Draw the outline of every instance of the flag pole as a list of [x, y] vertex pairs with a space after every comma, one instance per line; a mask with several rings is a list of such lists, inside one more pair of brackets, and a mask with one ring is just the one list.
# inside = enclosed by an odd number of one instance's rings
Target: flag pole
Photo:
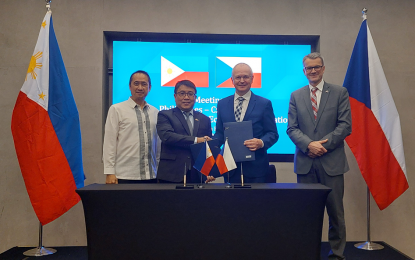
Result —
[[[228, 178], [227, 185], [224, 187], [228, 188], [232, 188], [232, 187], [229, 180], [230, 176], [229, 178], [229, 171], [228, 169], [227, 176], [227, 180]], [[228, 137], [226, 137], [226, 140], [224, 146], [228, 143]]]
[[[23, 253], [26, 256], [41, 256], [54, 254], [58, 250], [51, 248], [47, 248], [43, 247], [43, 227], [41, 223], [39, 221], [39, 243], [37, 248], [35, 248], [28, 250]], [[51, 0], [45, 0], [47, 12], [51, 12]]]
[[380, 250], [384, 248], [383, 246], [377, 243], [371, 242], [370, 231], [370, 191], [368, 186], [367, 189], [367, 241], [365, 242], [355, 244], [354, 246], [359, 249], [368, 250]]
[[35, 248], [28, 250], [23, 253], [26, 256], [41, 256], [54, 254], [58, 250], [51, 248], [47, 248], [43, 247], [43, 227], [41, 223], [39, 221], [39, 244], [37, 248]]
[[244, 184], [243, 172], [242, 165], [242, 161], [241, 164], [241, 185], [243, 188]]
[[[370, 191], [368, 185], [367, 188], [367, 242], [357, 243], [354, 246], [359, 249], [368, 250], [380, 250], [384, 248], [383, 246], [377, 243], [371, 242], [370, 231]], [[367, 8], [363, 8], [362, 13], [362, 15], [363, 21], [367, 19]]]
[[186, 187], [186, 175], [187, 167], [185, 162], [184, 173], [184, 185], [182, 186]]

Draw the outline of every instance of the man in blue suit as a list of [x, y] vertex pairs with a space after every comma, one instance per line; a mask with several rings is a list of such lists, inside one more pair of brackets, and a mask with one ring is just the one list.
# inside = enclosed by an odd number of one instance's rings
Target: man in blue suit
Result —
[[[264, 183], [266, 179], [266, 175], [269, 167], [269, 162], [267, 153], [267, 149], [277, 142], [279, 136], [276, 128], [275, 117], [272, 106], [271, 101], [255, 94], [250, 90], [254, 77], [251, 67], [244, 63], [239, 63], [233, 68], [232, 75], [232, 81], [235, 88], [235, 94], [220, 100], [217, 106], [217, 113], [216, 132], [214, 138], [216, 138], [222, 143], [224, 143], [224, 132], [223, 123], [229, 122], [252, 121], [253, 131], [253, 138], [249, 140], [245, 140], [244, 145], [252, 151], [255, 151], [255, 160], [251, 161], [243, 162], [244, 183]], [[240, 163], [237, 163], [238, 168], [229, 173], [229, 183], [241, 183], [241, 174]]]

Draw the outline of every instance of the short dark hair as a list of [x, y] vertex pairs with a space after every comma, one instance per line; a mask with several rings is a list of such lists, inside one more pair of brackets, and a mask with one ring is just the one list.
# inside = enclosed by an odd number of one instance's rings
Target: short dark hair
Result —
[[313, 60], [319, 58], [321, 60], [323, 67], [324, 65], [324, 59], [321, 55], [321, 54], [317, 52], [313, 52], [307, 55], [303, 58], [303, 63], [304, 63], [306, 59], [311, 59]]
[[184, 85], [193, 89], [194, 89], [195, 93], [196, 94], [197, 94], [197, 90], [195, 85], [192, 81], [188, 80], [181, 80], [183, 81], [178, 81], [175, 86], [174, 91], [175, 94], [177, 94], [177, 90], [178, 90], [180, 86]]
[[140, 73], [146, 75], [148, 79], [149, 86], [151, 87], [151, 80], [149, 75], [146, 71], [140, 70], [133, 72], [130, 77], [129, 84], [130, 85], [131, 85], [132, 79], [135, 74], [139, 74]]

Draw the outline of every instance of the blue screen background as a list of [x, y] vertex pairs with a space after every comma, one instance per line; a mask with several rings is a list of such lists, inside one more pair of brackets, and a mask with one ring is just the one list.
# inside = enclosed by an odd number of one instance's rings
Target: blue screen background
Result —
[[234, 88], [216, 88], [225, 80], [231, 77], [231, 68], [220, 62], [217, 57], [261, 57], [261, 88], [250, 88], [254, 93], [271, 100], [275, 114], [277, 127], [280, 137], [277, 143], [267, 151], [271, 154], [293, 154], [296, 148], [286, 134], [289, 100], [291, 92], [309, 83], [302, 72], [302, 58], [311, 52], [311, 45], [229, 44], [190, 43], [152, 42], [113, 41], [113, 75], [112, 104], [118, 103], [126, 100], [130, 97], [129, 82], [130, 75], [136, 70], [145, 70], [150, 74], [152, 87], [146, 99], [148, 103], [160, 110], [169, 109], [175, 107], [174, 92], [174, 87], [161, 86], [161, 57], [165, 58], [187, 72], [209, 72], [209, 87], [197, 87], [197, 98], [213, 100], [213, 103], [206, 103], [196, 102], [194, 108], [211, 118], [213, 133], [215, 132], [216, 120], [216, 99], [220, 99], [234, 94]]

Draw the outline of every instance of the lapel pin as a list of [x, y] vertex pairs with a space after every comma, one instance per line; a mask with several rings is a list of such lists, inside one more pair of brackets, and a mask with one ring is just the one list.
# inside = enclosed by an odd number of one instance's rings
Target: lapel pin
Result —
[[196, 121], [200, 121], [196, 118], [195, 119]]
[[330, 91], [327, 90], [324, 92], [328, 93]]

